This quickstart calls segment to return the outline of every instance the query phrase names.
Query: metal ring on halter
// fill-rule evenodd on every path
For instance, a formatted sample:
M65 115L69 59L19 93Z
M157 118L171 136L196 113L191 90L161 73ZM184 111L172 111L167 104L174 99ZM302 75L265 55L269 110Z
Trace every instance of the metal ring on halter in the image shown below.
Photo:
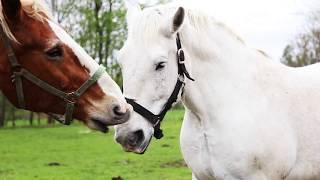
M153 128L155 128L161 121L161 119L159 117L155 124L153 124Z
M65 98L64 99L65 102L70 103L76 103L77 99L78 101L79 96L74 92L69 92L71 93L67 93Z

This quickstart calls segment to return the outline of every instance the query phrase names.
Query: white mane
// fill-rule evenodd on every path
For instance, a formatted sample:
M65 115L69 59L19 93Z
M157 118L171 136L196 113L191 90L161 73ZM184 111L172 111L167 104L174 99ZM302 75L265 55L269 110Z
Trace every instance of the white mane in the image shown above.
M25 4L22 2L23 9L26 13L28 15L33 18L38 19L36 20L42 21L47 18L51 19L51 13L45 1L41 0L36 0L29 2L24 2L29 4ZM12 40L17 42L16 38L14 36L10 30L6 21L3 13L1 1L0 2L0 24L2 27L7 36Z
M184 45L192 45L191 49L201 57L206 58L211 55L207 53L212 53L212 49L208 49L210 44L214 41L219 40L224 43L229 40L234 42L235 44L244 45L244 41L231 30L223 23L218 21L212 17L206 14L196 10L182 6L185 10L185 17L184 24L181 28L179 32ZM164 5L161 5L144 9L141 13L137 14L133 18L129 24L129 34L128 39L134 38L134 41L143 43L150 46L147 44L157 42L157 38L162 37L158 34L165 34L171 35L170 29L171 29L173 17L179 6L172 4L168 4ZM195 38L198 41L194 42Z
M134 37L145 37L140 39L146 39L151 38L156 36L159 32L167 30L164 23L169 23L167 22L163 22L173 17L175 11L176 12L178 6L171 4L167 4L165 5L161 5L144 9L141 14L135 17L135 22L131 22L132 26L129 27L129 34L134 34ZM216 20L212 17L199 11L187 8L184 8L186 12L186 19L188 23L192 27L194 31L204 33L209 33L208 29L213 27L217 27L221 28L227 32L231 36L239 41L243 42L243 40L238 36L224 24ZM169 28L169 24L168 25Z

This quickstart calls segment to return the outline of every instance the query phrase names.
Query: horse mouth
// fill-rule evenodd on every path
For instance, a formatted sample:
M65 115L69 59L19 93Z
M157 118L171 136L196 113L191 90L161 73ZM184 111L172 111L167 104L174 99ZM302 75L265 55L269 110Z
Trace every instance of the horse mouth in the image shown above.
M91 119L95 126L95 130L96 129L102 132L103 133L107 133L109 131L108 124L104 122L99 119L92 118L94 119Z
M93 130L94 129L100 131L104 133L107 133L109 129L108 126L112 126L124 123L128 120L130 116L129 113L126 113L126 115L122 117L114 117L114 118L110 120L104 118L98 117L100 116L95 117L91 117L91 123L90 128L91 126Z
M138 146L132 146L129 144L125 144L127 145L123 146L123 150L127 152L131 152L136 154L143 155L147 150L149 146L152 139L152 135L148 140L143 142Z

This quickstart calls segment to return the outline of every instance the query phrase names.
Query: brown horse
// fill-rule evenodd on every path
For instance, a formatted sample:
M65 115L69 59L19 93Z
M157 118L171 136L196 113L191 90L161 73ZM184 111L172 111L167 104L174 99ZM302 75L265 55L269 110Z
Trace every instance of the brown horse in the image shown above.
M38 79L61 92L69 93L77 91L90 77L94 76L99 69L99 65L58 25L52 21L50 14L47 10L44 0L1 0L0 9L0 19L2 34L7 38L7 42L0 38L0 88L3 93L15 106L19 107L19 99L17 95L17 89L14 83L12 83L12 75L16 72L10 63L10 55L14 54L21 68L25 69ZM90 128L104 132L107 130L107 126L126 122L130 113L129 107L124 98L118 85L112 80L108 74L103 71L99 75L99 79L90 84L81 95L74 102L74 109L72 113L73 117L82 121ZM36 112L63 114L65 113L66 103L70 101L57 96L45 90L26 78L21 78L25 105L24 109ZM8 46L12 48L13 53L10 54L10 49Z

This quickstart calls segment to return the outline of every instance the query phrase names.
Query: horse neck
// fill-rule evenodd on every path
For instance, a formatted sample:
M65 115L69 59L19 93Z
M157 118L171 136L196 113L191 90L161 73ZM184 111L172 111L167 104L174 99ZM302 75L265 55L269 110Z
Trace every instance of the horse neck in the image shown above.
M276 70L279 66L278 64L257 51L249 48L245 44L234 37L227 32L223 32L222 28L210 33L205 34L194 33L195 35L192 39L188 38L182 39L185 51L187 55L187 60L190 64L189 68L195 81L187 81L185 89L185 95L183 99L183 102L189 111L195 114L198 119L214 121L217 111L221 109L222 105L226 105L225 101L234 101L230 99L240 95L244 92L249 93L256 90L254 84L261 71L265 71L268 69L272 72ZM186 34L183 34L183 37L191 37Z

